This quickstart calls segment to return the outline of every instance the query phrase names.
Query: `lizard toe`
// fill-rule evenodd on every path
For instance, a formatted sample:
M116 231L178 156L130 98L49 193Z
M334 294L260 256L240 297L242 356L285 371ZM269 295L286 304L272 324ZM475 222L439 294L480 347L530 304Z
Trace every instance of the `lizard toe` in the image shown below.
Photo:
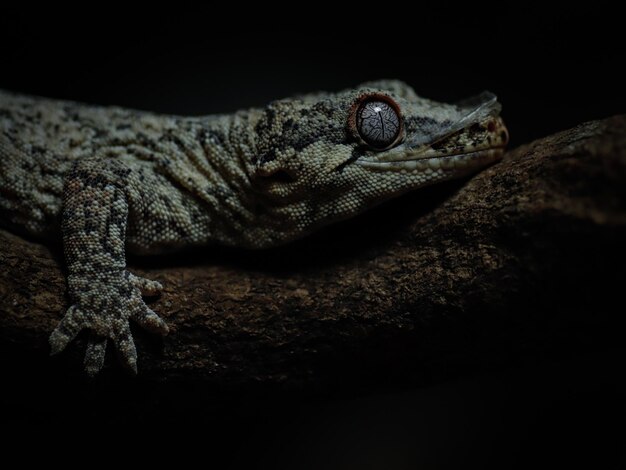
M102 369L105 357L107 341L106 337L95 335L97 334L91 334L87 347L84 360L84 365L86 373L91 377L93 377Z
M169 332L169 328L164 320L159 317L155 312L150 309L144 304L142 304L142 308L132 316L133 320L139 324L142 327L151 332L163 335L167 335Z
M63 318L51 334L49 338L49 342L51 349L51 356L64 350L68 343L72 341L85 326L84 323L84 314L75 306L71 306L68 310Z
M157 281L151 280L137 276L131 273L128 273L130 282L133 286L137 288L141 291L142 295L150 296L157 295L162 291L163 287L161 283Z
M122 363L133 373L137 375L137 354L136 349L129 326L126 326L114 340L116 345L116 347Z

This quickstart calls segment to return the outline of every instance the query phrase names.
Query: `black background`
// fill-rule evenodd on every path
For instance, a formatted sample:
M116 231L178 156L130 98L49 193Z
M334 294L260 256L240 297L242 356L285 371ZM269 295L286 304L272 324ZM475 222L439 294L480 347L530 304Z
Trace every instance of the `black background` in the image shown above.
M301 92L346 88L368 79L397 78L407 81L423 96L445 101L453 101L487 89L496 92L503 104L514 146L585 121L624 112L624 44L622 16L599 5L580 7L535 6L475 3L458 6L442 3L431 5L420 1L415 14L404 13L399 5L390 5L394 12L339 15L321 4L301 4L292 20L280 20L278 15L286 11L249 12L243 19L240 5L215 16L206 8L178 11L100 8L81 17L50 11L5 13L2 19L2 58L0 87L35 94L180 114L205 114L230 112Z
M376 78L402 78L424 96L448 102L487 89L497 93L502 103L514 146L585 121L626 112L623 27L622 15L594 2L584 7L470 4L419 4L411 14L402 5L389 2L371 7L359 6L342 16L333 5L295 3L276 10L234 4L219 13L210 6L152 5L148 11L113 5L83 5L84 13L3 8L0 29L0 87L26 93L179 114L208 114L234 111L300 92L338 89ZM201 455L203 467L226 468L255 464L276 468L373 469L496 467L505 468L581 463L604 469L623 457L625 408L624 399L623 362L609 352L595 350L561 355L408 391L384 386L374 394L339 389L321 398L254 398L226 400L208 396L205 403L163 404L145 385L109 386L115 406L80 397L60 399L64 407L76 403L76 409L55 409L55 401L72 390L55 383L33 379L33 383L4 385L4 421L30 439L35 429L43 436L83 433L92 455L113 454L119 447L134 448L141 454L172 457L180 462L191 455ZM132 403L155 401L150 411L133 412ZM32 391L20 398L18 390L47 385L49 389ZM89 384L74 393L99 396ZM146 433L155 439L151 445L138 442ZM133 395L124 406L126 392Z

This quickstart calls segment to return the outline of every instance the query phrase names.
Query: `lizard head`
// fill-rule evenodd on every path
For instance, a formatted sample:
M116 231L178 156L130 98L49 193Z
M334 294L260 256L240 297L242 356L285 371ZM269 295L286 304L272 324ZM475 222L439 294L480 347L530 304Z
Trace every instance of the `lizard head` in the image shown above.
M265 232L255 239L258 246L273 245L299 237L329 223L356 215L372 206L409 191L444 180L465 176L501 158L508 139L508 133L499 115L500 106L493 94L487 92L456 104L440 103L419 97L408 85L398 81L379 81L364 84L354 89L332 94L321 93L273 102L265 108L255 126L257 151L251 174L251 180L256 196L259 227L265 227Z

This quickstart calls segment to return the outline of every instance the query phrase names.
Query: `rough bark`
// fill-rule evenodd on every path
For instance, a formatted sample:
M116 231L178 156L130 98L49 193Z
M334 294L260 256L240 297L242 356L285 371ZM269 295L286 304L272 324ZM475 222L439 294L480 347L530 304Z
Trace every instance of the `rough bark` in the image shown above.
M147 382L189 381L231 390L252 385L314 387L350 382L418 381L551 353L566 354L582 349L601 348L622 338L618 326L625 274L626 206L626 115L580 126L510 151L501 162L467 181L453 182L412 193L292 245L267 251L252 252L215 247L172 256L129 260L131 271L163 283L166 291L150 305L171 325L171 334L162 341L136 328L140 377ZM84 344L80 338L62 355L49 359L47 337L67 306L60 244L46 246L0 230L0 348L3 368L21 367L79 378ZM115 359L108 358L105 376L121 378Z

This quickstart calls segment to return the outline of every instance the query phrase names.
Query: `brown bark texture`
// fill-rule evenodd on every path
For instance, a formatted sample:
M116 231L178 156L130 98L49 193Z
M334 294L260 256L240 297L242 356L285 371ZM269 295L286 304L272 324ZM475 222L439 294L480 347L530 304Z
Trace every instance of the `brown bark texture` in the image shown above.
M468 180L447 183L413 192L288 246L264 251L250 251L212 247L173 255L128 259L131 272L162 282L166 290L148 304L169 323L172 332L162 340L135 327L139 359L139 380L156 383L187 382L232 390L250 386L315 388L353 383L419 382L551 354L566 355L619 342L626 266L626 115L578 126L510 151L502 161ZM3 369L22 367L80 379L85 342L83 334L60 355L50 358L47 337L68 306L60 242L44 245L0 229L0 350ZM103 375L128 381L113 356L109 354Z

